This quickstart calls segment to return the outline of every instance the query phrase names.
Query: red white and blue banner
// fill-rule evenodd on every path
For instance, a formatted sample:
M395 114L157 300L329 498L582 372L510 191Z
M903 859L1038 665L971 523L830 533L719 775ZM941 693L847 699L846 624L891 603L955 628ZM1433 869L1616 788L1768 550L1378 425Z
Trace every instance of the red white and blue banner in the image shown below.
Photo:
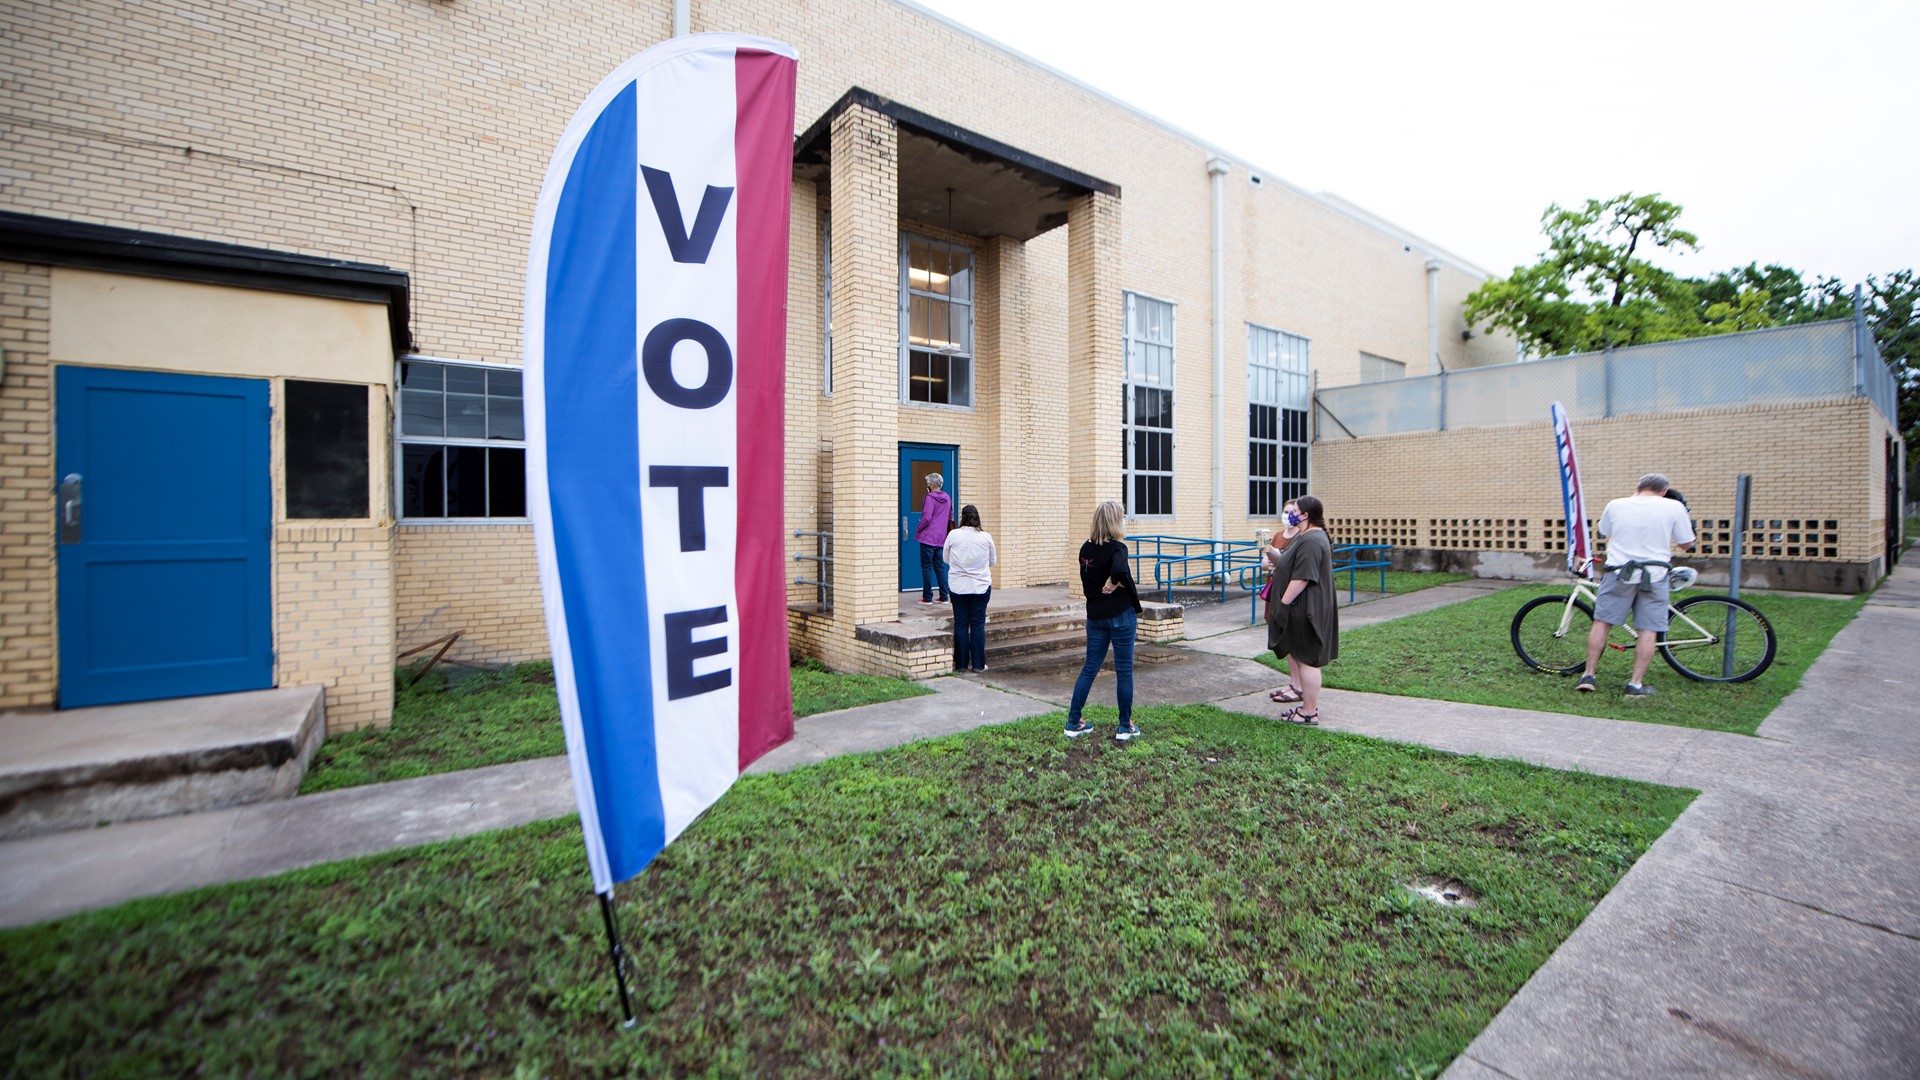
M1592 546L1570 424L1566 411L1558 401L1551 404L1551 414L1557 446L1557 458L1563 496L1563 512L1568 541L1568 567L1571 572L1592 578Z
M595 890L603 894L638 872L727 790L747 764L792 736L783 539L785 329L797 56L789 45L735 34L701 34L671 40L630 59L597 87L571 120L551 161L536 209L526 288L524 340L529 498L561 712Z

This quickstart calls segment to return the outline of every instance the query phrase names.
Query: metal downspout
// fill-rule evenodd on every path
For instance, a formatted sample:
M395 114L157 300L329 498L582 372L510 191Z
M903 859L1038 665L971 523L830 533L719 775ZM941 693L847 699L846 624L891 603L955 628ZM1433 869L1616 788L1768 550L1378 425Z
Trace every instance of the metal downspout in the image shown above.
M1212 477L1211 538L1216 544L1224 539L1224 281L1224 182L1230 168L1226 160L1214 156L1207 161L1207 169L1212 181Z
M677 38L687 36L690 32L690 0L674 0L673 9L673 36Z
M1439 357L1439 311L1438 280L1443 264L1439 259L1429 259L1424 266L1427 272L1429 317L1428 321L1429 337L1429 374L1438 374L1442 369Z

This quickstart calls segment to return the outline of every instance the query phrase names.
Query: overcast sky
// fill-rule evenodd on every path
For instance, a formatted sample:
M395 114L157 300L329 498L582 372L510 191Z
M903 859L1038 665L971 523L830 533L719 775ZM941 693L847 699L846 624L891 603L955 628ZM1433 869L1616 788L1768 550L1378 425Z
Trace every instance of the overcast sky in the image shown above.
M1543 246L1538 219L1548 204L1655 191L1686 208L1680 223L1701 237L1700 251L1667 265L1691 276L1757 261L1855 280L1920 264L1920 134L1915 130L1920 4L1913 0L1578 2L1407 2L1403 0L1138 3L1127 0L917 0L921 4L1310 191L1334 193L1497 275L1535 260Z

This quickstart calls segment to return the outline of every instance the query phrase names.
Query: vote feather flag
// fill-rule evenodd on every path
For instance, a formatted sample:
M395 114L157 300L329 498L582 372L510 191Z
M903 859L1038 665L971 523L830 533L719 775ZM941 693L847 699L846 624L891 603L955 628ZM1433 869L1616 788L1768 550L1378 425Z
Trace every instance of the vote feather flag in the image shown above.
M1555 432L1558 464L1563 496L1563 510L1568 542L1568 569L1574 573L1592 577L1592 546L1587 523L1584 497L1578 472L1573 439L1567 413L1558 401L1551 404L1551 416Z
M594 886L603 895L638 872L725 791L750 762L791 737L783 531L785 322L796 57L791 45L737 34L703 34L673 39L628 60L593 91L568 125L549 166L537 204L526 287L524 336L529 499L559 700Z

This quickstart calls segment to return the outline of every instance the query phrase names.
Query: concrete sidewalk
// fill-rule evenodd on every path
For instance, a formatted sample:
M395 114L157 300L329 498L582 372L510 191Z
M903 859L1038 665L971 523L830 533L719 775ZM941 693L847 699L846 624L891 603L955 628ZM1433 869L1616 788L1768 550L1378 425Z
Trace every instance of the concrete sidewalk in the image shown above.
M222 810L133 822L0 843L0 927L21 926L139 898L272 875L297 868L445 840L572 814L577 809L566 757L556 756L416 779L350 788ZM872 750L1053 711L1051 704L955 678L929 683L936 693L797 720L795 738L755 763L750 772L782 771L844 753Z
M1331 690L1324 697L1328 728L1437 748L1694 788L1703 793L1452 1065L1449 1078L1696 1076L1920 1077L1920 719L1912 700L1920 669L1920 569L1898 569L1755 736ZM20 925L122 901L561 816L575 809L564 758L552 758L208 813L0 844L0 925ZM928 683L938 693L800 720L795 739L753 766L757 773L1053 711L1064 701L1070 672L1015 668ZM1277 711L1264 695L1279 677L1246 659L1264 650L1264 628L1226 626L1143 660L1139 700L1209 701L1259 716ZM1343 629L1474 598L1506 583L1465 582L1343 609ZM1110 677L1096 687L1096 699L1112 694Z

